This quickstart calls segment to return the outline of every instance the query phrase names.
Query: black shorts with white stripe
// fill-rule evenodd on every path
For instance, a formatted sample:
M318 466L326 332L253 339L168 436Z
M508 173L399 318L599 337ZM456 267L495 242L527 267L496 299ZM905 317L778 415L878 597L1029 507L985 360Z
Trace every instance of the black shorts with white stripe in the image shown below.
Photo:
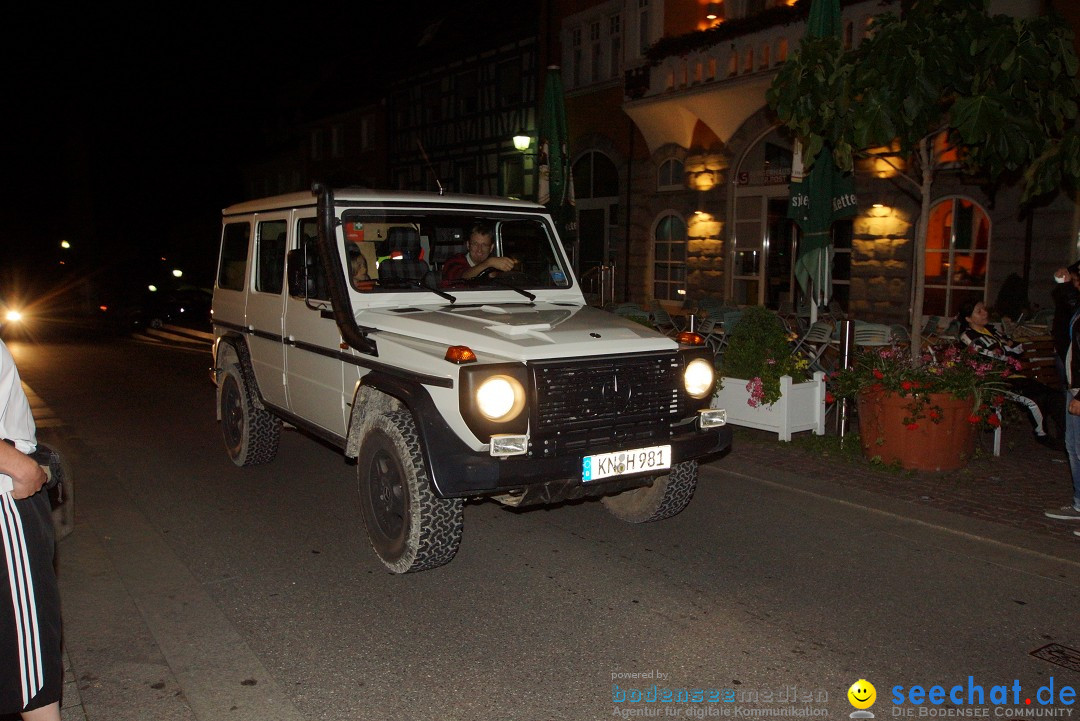
M60 700L62 689L61 621L59 592L54 569L55 537L48 494L42 491L30 498L15 501L9 493L0 494L0 541L4 550L0 553L0 713L11 713L38 708Z

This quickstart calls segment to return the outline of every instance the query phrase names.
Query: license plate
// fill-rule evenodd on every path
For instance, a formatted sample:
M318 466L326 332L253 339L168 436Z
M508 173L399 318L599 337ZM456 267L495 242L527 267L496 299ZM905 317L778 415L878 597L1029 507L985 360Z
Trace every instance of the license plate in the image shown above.
M671 448L669 444L651 447L586 456L583 460L582 481L588 482L610 477L671 468Z

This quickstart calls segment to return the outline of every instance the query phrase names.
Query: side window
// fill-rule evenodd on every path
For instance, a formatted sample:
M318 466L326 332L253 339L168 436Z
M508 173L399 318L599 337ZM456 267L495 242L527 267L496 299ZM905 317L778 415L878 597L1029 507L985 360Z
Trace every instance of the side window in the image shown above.
M275 294L281 294L283 284L287 237L287 222L283 219L262 222L258 223L258 238L256 258L256 276L255 289L260 292Z
M686 185L684 177L684 165L679 159L671 158L662 163L658 171L658 177L657 188L659 191L684 190Z
M685 256L687 236L687 226L681 217L672 214L664 216L657 225L654 236L654 298L659 300L683 302L685 294L685 285L686 269Z
M307 281L307 297L316 300L330 300L328 284L319 259L317 243L317 218L307 218L298 220L297 235L299 242L299 247L303 255Z
M220 260L218 272L218 286L223 289L234 290L243 290L250 235L250 222L227 223L223 230Z

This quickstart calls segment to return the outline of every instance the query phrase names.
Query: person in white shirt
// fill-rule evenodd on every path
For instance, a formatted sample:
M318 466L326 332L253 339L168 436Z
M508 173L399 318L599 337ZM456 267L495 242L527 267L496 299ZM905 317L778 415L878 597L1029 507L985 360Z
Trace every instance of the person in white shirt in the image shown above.
M24 721L59 721L62 674L60 599L53 564L55 537L48 494L43 488L48 476L41 466L27 455L36 449L36 427L12 356L6 345L0 340L0 531L4 551L0 556L0 579L0 713L20 713Z

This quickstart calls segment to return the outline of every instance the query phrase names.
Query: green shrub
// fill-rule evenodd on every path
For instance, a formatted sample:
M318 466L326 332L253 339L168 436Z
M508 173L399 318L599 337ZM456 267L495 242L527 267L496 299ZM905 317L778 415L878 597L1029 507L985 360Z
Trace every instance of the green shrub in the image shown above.
M752 306L744 309L741 319L735 324L720 363L718 389L722 387L723 377L748 379L747 389L750 393L749 405L753 406L773 404L780 396L780 376L790 375L795 383L810 379L809 365L806 360L793 355L790 335L777 315L762 306Z

